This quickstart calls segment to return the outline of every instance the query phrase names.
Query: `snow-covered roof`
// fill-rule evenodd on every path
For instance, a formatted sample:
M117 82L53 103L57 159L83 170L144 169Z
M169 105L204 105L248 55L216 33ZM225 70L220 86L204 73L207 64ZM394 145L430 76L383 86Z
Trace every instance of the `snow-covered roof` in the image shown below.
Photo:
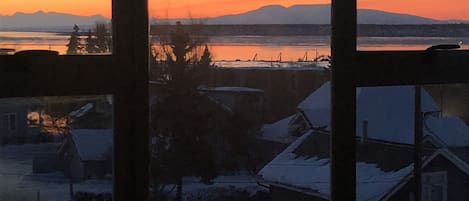
M328 200L330 193L330 158L312 154L300 150L302 146L307 145L313 140L312 136L317 135L317 133L308 133L298 138L281 153L259 171L258 175L266 182L272 185L285 186L292 189L324 198ZM376 201L391 195L412 179L413 164L411 160L404 159L402 165L391 168L396 164L390 164L379 160L372 162L369 157L362 157L368 161L357 159L356 166L356 177L357 201ZM467 175L469 175L469 166L459 158L445 148L441 148L430 155L425 156L422 167L426 167L432 160L441 155ZM369 150L360 154L370 154ZM384 148L380 152L382 153L388 149Z
M78 109L78 110L73 111L69 113L70 116L77 117L81 117L83 116L91 110L94 106L92 103L88 103L86 104Z
M112 150L113 144L113 129L77 129L71 131L72 138L79 155L82 160L106 160L110 155Z
M356 128L357 136L362 136L363 132L363 122L368 120L368 137L370 138L409 144L413 143L414 129L414 86L387 86L383 87L365 87L357 88L357 108ZM327 82L314 92L298 105L298 109L304 113L310 123L315 127L321 127L325 126L330 130L331 98L331 89L330 82ZM448 145L455 146L469 146L469 129L462 121L457 118L448 119L440 118L432 118L428 115L425 120L429 128L433 128L433 134L438 138ZM422 112L433 112L441 110L430 95L422 88ZM430 132L425 133L430 135Z
M211 91L226 92L248 92L263 93L263 90L253 88L243 87L225 86L221 87L205 88L201 89L203 90Z
M283 184L303 189L307 189L318 194L324 198L328 198L330 193L330 158L325 158L321 159L317 157L310 158L296 155L294 152L311 134L305 134L299 138L280 154L262 169L260 170L259 174L263 179L274 183ZM412 172L413 167L410 162L408 166L398 170L386 172L380 169L376 164L372 164L361 162L357 162L356 170L357 180L357 200L377 200L393 189L404 177Z
M292 115L274 123L266 125L262 128L262 130L260 138L262 139L266 139L271 141L275 141L285 143L290 143L294 141L298 137L292 136L289 133L289 129L290 123L295 116L296 115Z
M440 118L434 117L429 116L429 117L425 119L425 127L424 132L434 137L438 138L439 141L443 141L446 145L457 146L469 146L469 128L465 122L462 119L454 117L444 117Z

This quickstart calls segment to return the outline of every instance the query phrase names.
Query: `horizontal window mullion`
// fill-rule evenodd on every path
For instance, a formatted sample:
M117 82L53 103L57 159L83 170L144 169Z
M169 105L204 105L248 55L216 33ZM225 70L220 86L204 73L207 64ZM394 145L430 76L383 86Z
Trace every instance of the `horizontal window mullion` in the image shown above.
M436 51L432 52L424 51L358 51L356 59L357 65L353 72L357 86L372 86L395 85L428 84L445 84L469 82L469 51Z
M39 57L23 61L17 57L13 56L1 56L0 61L0 97L40 96L67 95L77 95L106 94L117 93L117 90L123 90L129 85L132 80L128 78L128 74L119 74L125 70L115 66L112 64L112 56L60 56L52 58Z

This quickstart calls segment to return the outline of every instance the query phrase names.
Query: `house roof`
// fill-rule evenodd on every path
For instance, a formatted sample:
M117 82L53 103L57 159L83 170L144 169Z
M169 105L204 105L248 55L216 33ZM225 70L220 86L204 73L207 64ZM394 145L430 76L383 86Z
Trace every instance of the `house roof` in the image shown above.
M431 117L426 118L425 122L425 127L424 132L433 136L439 140L439 141L443 141L446 145L457 146L469 146L469 128L465 122L461 119L456 117L445 117L439 118L429 116Z
M241 87L224 86L222 87L199 87L198 89L200 93L205 95L213 102L221 106L224 110L228 112L233 113L237 110L238 99L239 95L243 96L244 95L261 95L265 92L262 90L253 88Z
M311 194L328 199L330 194L330 159L328 155L325 156L317 153L313 153L313 149L307 150L300 150L302 146L312 147L309 143L317 139L312 138L317 133L309 133L300 137L263 168L259 172L260 177L272 185L287 186L294 190ZM397 158L399 165L388 163L391 160L380 160L384 157L379 157L369 158L370 152L365 149L357 149L358 155L356 164L357 198L358 201L365 200L369 201L376 200L380 200L396 191L412 177L413 166L411 154L410 156L401 160L402 154ZM424 167L437 156L442 155L468 175L469 166L457 157L445 149L440 149L433 153L427 153L424 162ZM393 152L392 149L384 148L380 152ZM387 153L388 156L396 153ZM380 146L395 146L393 145L383 145ZM372 155L377 155L374 151ZM393 149L395 151L400 149Z
M469 176L469 165L462 160L461 159L446 148L441 148L436 151L430 156L425 158L422 165L422 169L426 167L430 162L438 156L441 156L445 158L458 168L461 172ZM381 200L387 200L406 184L408 182L412 179L414 175L412 173L408 173L399 183L398 185L394 186L392 190L388 192L384 192L380 198L384 198Z
M72 139L75 145L79 155L82 160L104 160L108 159L109 155L112 150L113 144L113 129L76 129L71 132Z
M284 143L290 143L294 141L297 137L289 135L289 131L290 123L296 115L292 115L274 123L263 126L261 134L258 138L262 139Z
M368 137L370 138L395 142L413 144L414 122L414 86L387 86L385 87L365 87L357 88L357 109L356 130L357 136L362 136L363 130L363 122L368 120ZM426 125L425 134L431 134L442 140L446 144L450 146L469 146L469 128L463 121L458 118L437 118L426 115L425 122ZM331 97L331 89L330 82L327 82L314 92L298 105L298 109L304 113L308 121L315 127L325 127L330 131ZM431 96L423 89L422 92L422 112L438 112L440 109Z
M94 104L92 103L88 103L84 105L77 110L73 111L69 113L69 116L76 117L81 117L88 113L92 108L93 110Z
M315 134L305 134L299 138L260 171L259 174L263 179L272 182L295 187L298 189L305 189L315 193L324 198L328 198L330 193L330 159L313 156L301 156L294 151L310 136ZM373 197L377 197L384 192L388 192L404 178L408 174L412 171L412 164L408 163L406 167L393 171L384 171L375 164L363 162L357 162L356 170L357 180L357 200L374 200Z
M263 93L264 91L259 89L244 87L237 87L227 86L223 86L221 87L203 88L202 90L208 91L221 92L235 92L252 93Z

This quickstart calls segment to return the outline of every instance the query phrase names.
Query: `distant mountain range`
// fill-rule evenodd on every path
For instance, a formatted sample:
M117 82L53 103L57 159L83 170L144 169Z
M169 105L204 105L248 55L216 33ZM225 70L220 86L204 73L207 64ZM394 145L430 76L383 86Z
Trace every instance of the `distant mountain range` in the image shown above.
M52 31L64 29L68 31L72 30L74 24L89 28L97 22L110 22L110 19L100 15L86 16L81 16L62 13L52 12L47 12L40 11L33 13L23 13L19 12L9 16L0 14L0 30L26 30L39 31L48 30Z
M195 19L202 21L207 24L330 24L330 4L315 4L313 5L296 5L289 7L274 5L265 6L258 9L243 13L203 19ZM97 21L109 22L111 20L100 15L88 16L80 16L62 13L38 11L34 13L16 13L10 16L4 15L0 15L0 30L16 30L39 29L61 29L66 27L69 31L74 24L90 27ZM358 23L363 24L433 24L456 23L468 23L469 21L455 19L447 20L439 20L412 15L406 14L394 13L377 10L367 9L358 9ZM152 19L152 22L160 24L169 23L174 24L176 21L189 22L189 19L172 19L168 20L162 19Z
M271 5L262 7L258 9L239 14L221 16L212 18L200 19L207 24L330 24L331 9L330 4L313 4L311 5L295 5L290 7L286 7L279 5ZM358 9L358 23L361 24L434 24L457 23L467 23L468 21L454 19L452 20L439 20L407 14L403 14L369 9ZM154 22L161 23L175 23L176 21L189 22L191 21L187 19L172 19L168 20L160 19L154 19Z

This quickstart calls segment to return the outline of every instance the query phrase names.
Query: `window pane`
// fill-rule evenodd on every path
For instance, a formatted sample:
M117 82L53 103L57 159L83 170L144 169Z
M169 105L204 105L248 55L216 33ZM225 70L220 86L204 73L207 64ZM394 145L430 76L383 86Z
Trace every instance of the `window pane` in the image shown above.
M263 1L244 2L203 0L199 2L150 0L152 50L151 75L151 104L152 112L150 196L154 199L169 200L182 198L189 200L266 200L281 198L285 200L312 199L323 199L329 196L329 161L329 128L327 122L321 121L319 125L315 125L317 119L324 120L328 118L328 98L317 105L307 101L314 91L329 80L330 40L330 4L303 5L311 2ZM313 116L319 115L315 120L303 113L317 107ZM330 92L330 88L323 89L321 93Z
M434 0L430 1L420 0L408 1L402 0L392 1L370 0L359 0L358 3L358 50L424 50L434 45L447 44L457 45L460 44L463 49L468 49L467 43L469 43L468 25L469 15L467 15L469 8L468 2L463 0L455 0L450 3L445 0Z
M112 200L113 175L112 171L113 151L113 106L112 96L104 95L102 96L56 97L15 98L0 99L0 113L6 114L2 121L6 122L0 130L0 200L20 201L25 200L81 200L101 198Z
M9 117L9 129L12 130L16 130L16 114L10 114Z
M5 115L4 114L2 123L3 127L1 128L7 129L9 124L8 115Z
M61 54L108 54L112 52L111 39L111 0L100 1L82 0L75 0L60 2L52 0L37 1L25 0L16 0L14 1L4 1L0 2L0 55L7 54L13 54L18 51L27 50L50 50L57 51Z

